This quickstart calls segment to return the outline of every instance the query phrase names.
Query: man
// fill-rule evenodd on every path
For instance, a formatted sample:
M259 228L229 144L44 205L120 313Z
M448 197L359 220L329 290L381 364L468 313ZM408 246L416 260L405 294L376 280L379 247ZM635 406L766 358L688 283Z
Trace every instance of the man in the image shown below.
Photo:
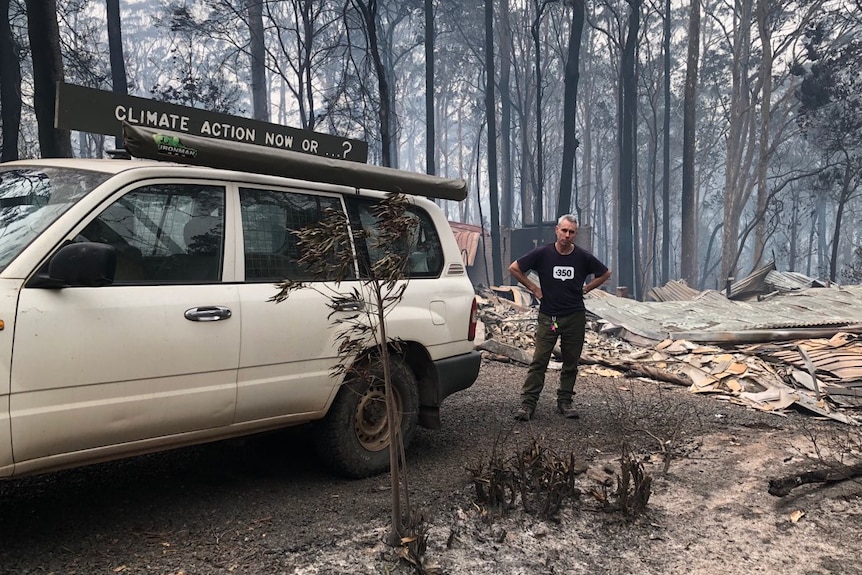
M563 363L557 395L557 412L573 420L579 415L572 407L573 390L578 370L578 365L585 337L586 317L583 295L606 283L612 272L592 254L574 245L579 223L573 215L567 214L560 217L555 227L556 241L552 244L539 246L512 263L509 268L510 273L540 301L538 320L535 336L535 350L521 394L521 407L513 414L518 421L527 421L532 418L544 385L545 375L556 341L560 339ZM525 275L530 270L536 271L540 282L538 286ZM586 278L591 274L594 278L585 285Z

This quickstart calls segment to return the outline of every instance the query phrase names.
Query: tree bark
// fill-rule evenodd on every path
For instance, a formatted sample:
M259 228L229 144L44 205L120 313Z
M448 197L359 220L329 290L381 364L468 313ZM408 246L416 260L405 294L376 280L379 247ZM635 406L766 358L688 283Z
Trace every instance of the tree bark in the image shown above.
M835 210L835 221L833 229L829 262L829 278L832 282L836 282L838 278L838 261L839 247L842 229L842 222L844 213L853 195L855 188L851 183L855 175L854 162L850 155L844 151L845 161L844 173L841 182L841 188Z
M435 40L434 17L434 5L433 0L425 0L424 4L425 26L425 86L426 92L425 96L426 128L426 173L432 175L436 174L435 112L435 100L434 96L435 90Z
M662 192L661 199L662 203L661 272L660 281L661 285L666 285L670 278L670 244L671 224L670 201L670 143L671 91L671 0L665 0L663 30L663 67L664 71L663 84L664 105L662 155L663 159L662 186Z
M544 165L543 142L543 83L541 64L540 23L546 4L546 0L533 0L536 12L531 31L534 47L536 90L536 100L535 104L536 122L536 185L534 191L534 222L536 226L537 239L541 244L542 232L542 226L544 219Z
M692 0L691 4L688 37L688 52L684 104L682 193L681 198L682 214L681 237L681 276L692 288L699 287L697 266L698 256L697 194L695 184L696 122L697 95L700 31L700 0Z
M743 210L751 192L749 176L753 159L753 151L752 138L756 132L751 108L750 83L748 70L751 57L751 42L752 0L738 0L733 23L733 54L729 121L727 145L723 217L724 222L722 242L722 278L735 276L738 261L739 225Z
M782 478L769 480L768 493L774 496L783 497L789 494L795 488L804 484L815 483L832 483L856 477L862 476L862 463L858 463L840 470L831 468L811 471Z
M18 141L20 130L21 110L22 106L21 85L20 50L12 34L9 18L10 0L0 0L0 122L2 122L2 138L0 156L0 161L4 162L18 159Z
M634 225L635 207L634 203L635 157L635 140L637 120L637 102L636 57L640 10L640 0L627 0L629 7L628 27L622 53L620 82L622 113L621 118L620 141L619 175L618 252L619 286L627 286L635 293L637 286L634 265L635 242Z
M33 67L34 99L34 108L37 121L41 156L46 158L59 157L72 157L71 136L70 131L54 127L55 121L56 86L64 79L63 65L61 56L56 4L56 0L26 0L28 20L28 29Z
M250 56L251 88L253 115L254 119L265 122L269 121L268 89L265 65L265 51L262 0L247 0L248 24L250 36Z
M512 34L509 13L509 0L500 0L500 48L499 48L501 64L499 86L500 84L501 114L501 136L500 140L502 161L501 196L501 228L508 229L513 228L514 193L512 157L512 102L510 81L512 64Z
M485 102L487 125L487 155L489 186L489 199L491 214L491 234L493 267L493 280L497 286L502 284L502 259L500 241L500 230L499 197L497 177L497 151L496 114L494 48L493 21L493 0L485 0L485 58L486 80Z
M772 82L772 72L773 58L771 42L771 31L768 20L769 6L769 0L757 0L757 8L756 13L762 53L760 69L761 99L759 138L758 146L759 152L757 168L757 219L755 237L755 249L752 265L752 269L759 267L763 258L766 240L766 213L768 197L767 182L767 164L769 156L769 138L771 114Z
M121 18L119 0L106 0L107 27L113 92L123 95L128 95L128 84L125 63L122 37ZM123 145L122 136L115 136L115 148L120 149Z
M386 67L384 65L378 37L378 5L377 0L350 0L361 14L366 35L367 47L372 60L378 86L378 114L381 143L381 164L385 167L392 167L392 134L391 130L392 120L390 85Z
M585 0L573 0L572 19L569 33L567 58L565 66L563 114L563 141L562 164L557 212L558 217L572 212L572 199L576 152L578 145L576 133L577 94L579 79L579 59L581 40L585 16Z

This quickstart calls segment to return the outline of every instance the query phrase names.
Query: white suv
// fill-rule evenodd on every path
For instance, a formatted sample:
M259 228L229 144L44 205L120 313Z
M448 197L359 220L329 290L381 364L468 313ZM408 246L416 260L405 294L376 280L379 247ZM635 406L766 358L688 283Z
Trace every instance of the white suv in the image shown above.
M357 478L388 469L389 429L381 403L381 383L345 380L330 373L337 360L337 332L330 315L353 312L354 307L334 311L320 289L300 289L279 305L270 301L283 278L309 280L297 265L298 249L292 230L319 219L326 208L344 210L352 226L374 226L369 207L384 193L302 180L152 161L71 159L22 161L0 164L0 478L30 474L316 421L320 457L336 471ZM411 196L411 211L420 222L407 290L386 321L390 337L403 342L392 364L404 438L408 442L417 424L433 428L440 425L439 407L444 398L473 384L481 362L472 342L475 326L475 295L450 228L441 210L429 199ZM370 258L367 246L353 245L356 258Z

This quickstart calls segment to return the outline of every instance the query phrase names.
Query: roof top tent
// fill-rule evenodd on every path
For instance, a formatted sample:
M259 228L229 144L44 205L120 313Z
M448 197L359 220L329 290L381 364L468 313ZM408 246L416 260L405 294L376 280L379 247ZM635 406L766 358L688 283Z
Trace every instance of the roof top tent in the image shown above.
M221 140L137 126L123 122L123 135L126 148L131 155L140 158L177 162L194 165L300 179L324 183L396 193L424 196L429 198L460 201L466 199L467 183L461 179L446 178L324 157L245 143Z

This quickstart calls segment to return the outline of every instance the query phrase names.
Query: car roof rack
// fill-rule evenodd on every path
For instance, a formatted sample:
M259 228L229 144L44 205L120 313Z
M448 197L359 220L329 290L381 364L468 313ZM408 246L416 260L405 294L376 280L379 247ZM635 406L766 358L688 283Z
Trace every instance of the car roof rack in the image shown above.
M123 149L110 149L106 151L107 155L112 159L130 160L132 156L127 150Z
M307 154L263 146L154 129L123 122L123 135L126 149L133 157L176 162L193 165L286 177L345 186L458 201L464 200L467 195L467 185L463 179L447 178Z

